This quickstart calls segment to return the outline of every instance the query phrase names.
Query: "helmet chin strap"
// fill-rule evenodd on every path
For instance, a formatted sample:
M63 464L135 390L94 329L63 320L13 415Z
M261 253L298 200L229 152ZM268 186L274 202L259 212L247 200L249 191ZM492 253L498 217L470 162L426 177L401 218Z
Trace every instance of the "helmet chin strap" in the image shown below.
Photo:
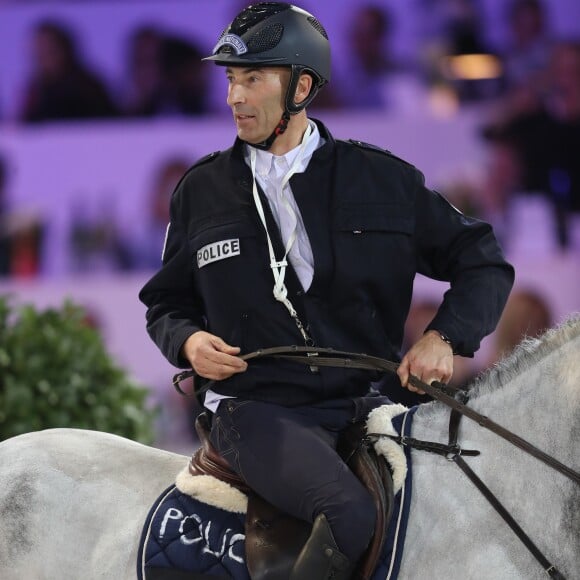
M258 143L248 143L249 145L262 150L269 150L277 137L286 131L291 115L296 114L303 110L312 100L318 91L318 84L314 84L308 96L301 103L296 103L294 99L300 76L305 69L296 65L291 65L291 73L284 101L285 108L281 119L271 135L263 141Z
M290 113L286 110L285 110L279 122L274 130L270 136L265 140L261 142L257 143L247 143L250 145L258 149L265 150L269 150L272 146L276 138L277 137L285 132L287 128L288 124L290 120Z

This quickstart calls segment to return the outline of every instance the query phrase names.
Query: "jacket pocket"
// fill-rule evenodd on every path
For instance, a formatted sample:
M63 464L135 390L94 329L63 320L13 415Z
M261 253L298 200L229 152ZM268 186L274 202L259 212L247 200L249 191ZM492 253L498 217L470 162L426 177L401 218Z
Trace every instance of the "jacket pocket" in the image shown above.
M415 225L415 217L410 206L402 204L346 204L338 207L334 214L333 237L335 264L334 276L337 282L343 286L345 291L358 294L361 288L375 288L376 292L384 293L386 281L390 278L393 292L397 284L408 284L414 275L416 265L414 229Z
M400 204L370 203L372 204L345 204L337 208L335 215L335 230L343 232L350 232L354 234L360 234L368 232L390 232L411 235L414 230L414 217L411 206Z

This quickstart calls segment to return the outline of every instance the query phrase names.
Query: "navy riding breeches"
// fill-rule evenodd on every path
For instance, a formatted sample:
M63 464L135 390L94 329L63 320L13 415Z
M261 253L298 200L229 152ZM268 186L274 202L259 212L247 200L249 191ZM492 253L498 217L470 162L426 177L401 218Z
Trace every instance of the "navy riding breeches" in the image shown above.
M210 439L214 447L238 474L242 476L253 490L279 509L293 516L312 523L318 514L324 513L330 525L339 549L353 562L362 555L374 532L376 514L371 496L335 451L339 433L353 422L364 420L373 408L391 402L387 397L377 397L333 400L306 407L285 407L257 401L234 399L222 400L213 418Z

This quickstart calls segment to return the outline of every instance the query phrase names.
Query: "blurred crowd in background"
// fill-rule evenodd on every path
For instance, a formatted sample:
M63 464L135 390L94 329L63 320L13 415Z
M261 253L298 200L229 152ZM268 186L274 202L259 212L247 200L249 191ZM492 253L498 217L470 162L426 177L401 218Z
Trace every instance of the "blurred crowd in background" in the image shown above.
M580 14L576 15L577 34L558 36L550 23L557 0L506 0L502 5L506 37L500 47L490 45L478 0L419 0L430 15L414 59L398 59L392 49L392 36L398 24L386 1L350 2L347 30L328 32L332 43L345 43L347 58L311 107L313 113L363 111L379 115L413 114L414 107L427 106L438 115L450 115L476 105L482 112L477 135L489 153L479 181L455 182L442 192L465 213L492 222L501 241L509 244L518 228L532 229L540 237L547 226L555 242L553 252L577 254L580 264ZM115 82L91 68L84 56L83 39L67 21L51 17L47 1L47 16L36 22L29 40L26 84L20 90L17 114L9 118L0 101L0 125L43 129L55 123L93 123L227 115L223 95L218 105L210 85L209 66L201 61L212 49L195 38L153 23L139 24L127 36L125 53L117 55L127 70L122 82ZM157 166L156 175L142 201L148 212L147 238L135 244L124 238L113 217L103 211L100 220L85 221L80 199L68 235L72 273L94 271L98 259L107 261L109 270L120 272L150 270L158 266L167 222L169 197L179 179L195 159L170 155ZM20 215L17 203L8 203L10 187L9 161L0 149L0 278L35 278L43 276L42 248L46 230L41 216ZM514 294L489 363L510 350L523 335L534 335L552 324L549 304L535 293L523 292ZM436 306L428 301L414 305L407 336L422 330ZM223 14L226 22L248 3L231 0L231 14ZM467 380L473 367L458 365L457 382ZM315 2L295 0L297 4L317 14Z
M331 35L333 42L346 42L348 59L312 106L316 111L374 111L378 115L395 115L411 111L418 94L436 110L456 110L477 103L486 105L479 132L489 151L488 165L479 183L455 183L444 193L465 212L492 222L501 238L520 225L512 223L512 205L522 204L522 194L530 194L523 202L532 220L536 206L543 212L548 200L559 247L565 249L580 246L580 162L580 17L578 36L560 38L554 35L550 24L550 8L555 0L512 0L505 2L504 15L508 35L501 50L487 45L478 0L421 0L434 15L432 29L426 31L414 62L400 62L392 55L391 40L396 23L385 2L353 2L347 30ZM17 123L27 126L45 126L63 122L189 117L219 114L208 83L209 66L200 61L210 50L193 39L151 24L137 26L127 39L126 53L117 55L126 62L126 75L121 86L114 86L85 64L82 41L66 22L46 17L35 24L29 43L28 79L21 91ZM142 202L150 206L151 227L150 250L130 248L117 234L108 215L96 224L83 223L80 210L69 237L78 270L87 265L88 255L98 249L109 254L113 269L124 270L154 267L159 259L158 245L167 220L166 201L178 178L193 160L172 158L163 162L150 194ZM5 201L10 184L5 162L0 151L0 276L27 276L41 273L42 222L7 215L9 209ZM246 3L232 2L232 16Z
M513 115L543 106L552 110L551 98L568 101L578 74L574 70L580 37L558 38L552 31L549 14L559 0L506 0L503 12L507 36L501 47L491 46L478 0L416 0L427 14L420 39L414 56L402 58L395 54L392 40L397 23L386 1L350 2L346 30L329 31L333 46L344 45L347 62L337 66L330 86L315 103L314 109L370 109L389 112L408 105L406 83L432 91L432 97L459 104L501 98L506 114ZM151 23L137 25L125 39L124 50L117 58L124 63L125 77L116 81L92 69L84 56L83 39L68 22L47 16L34 24L28 43L28 77L23 87L15 87L21 93L16 119L24 124L60 120L142 118L172 115L202 115L219 110L210 95L209 68L200 60L212 50L196 39ZM561 115L568 115L569 101L553 104ZM231 1L231 18L248 2ZM0 119L7 115L0 102ZM301 3L308 9L310 0Z
M518 92L525 88L540 102L551 93L569 90L563 77L569 77L570 57L560 53L569 51L573 54L579 39L557 39L551 33L548 0L512 0L506 2L505 15L509 37L501 50L486 44L486 35L477 0L423 0L426 10L432 10L437 23L425 35L413 62L399 62L393 53L391 39L396 24L385 1L351 3L348 30L331 35L333 42L346 42L349 61L334 78L330 87L316 104L317 108L361 108L385 110L396 106L396 88L389 94L388 80L394 85L404 77L430 88L437 87L463 102L511 96L512 106L518 107ZM152 24L138 25L126 40L125 53L117 56L125 62L126 78L119 85L93 71L85 61L81 39L68 23L47 17L35 24L29 43L29 77L23 89L18 115L22 123L37 123L50 120L161 116L174 114L201 115L215 110L209 100L208 69L201 61L210 47L202 46L195 38L183 36ZM241 1L234 11L247 3Z

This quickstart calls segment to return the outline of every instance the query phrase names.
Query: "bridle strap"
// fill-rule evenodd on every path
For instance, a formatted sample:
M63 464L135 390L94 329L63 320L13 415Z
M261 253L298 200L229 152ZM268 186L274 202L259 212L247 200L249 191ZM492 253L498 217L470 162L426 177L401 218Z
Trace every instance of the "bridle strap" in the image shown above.
M313 366L324 366L352 368L396 373L399 365L391 361L369 355L335 350L330 348L290 346L291 347L275 347L263 349L240 356L242 360L248 361L270 357L279 358ZM442 383L435 381L430 385L416 377L410 376L409 383L413 386L423 391L435 399L443 403L459 413L478 423L482 427L487 429L561 473L576 483L580 485L580 474L522 438L457 400L450 393L450 388ZM180 373L174 376L173 383L181 394L185 394L179 387L179 382L185 378L194 377L194 390L196 374L193 370ZM210 381L197 391L198 396L212 387L215 381Z
M565 578L559 571L544 555L531 539L519 525L504 506L466 462L460 454L456 454L450 460L456 463L492 506L503 519L520 540L540 564L549 576L558 580L565 580Z
M462 415L458 410L452 409L450 414L449 427L449 436L448 447L451 449L455 448L459 451L454 454L447 454L447 459L454 462L464 473L476 487L490 504L502 518L518 538L539 563L550 577L559 580L565 580L565 578L554 565L550 562L517 522L496 496L485 484L482 480L471 468L463 458L468 453L462 452L458 444L458 436L459 426ZM463 404L468 403L469 395L465 391L461 391L458 397Z

